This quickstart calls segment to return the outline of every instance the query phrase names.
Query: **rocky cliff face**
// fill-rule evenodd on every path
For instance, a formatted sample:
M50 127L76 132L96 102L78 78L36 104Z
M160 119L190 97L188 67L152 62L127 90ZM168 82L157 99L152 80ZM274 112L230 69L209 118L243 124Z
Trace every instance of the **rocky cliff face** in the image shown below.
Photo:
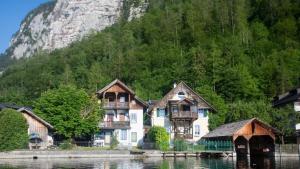
M141 15L144 11L147 5L144 0L143 2L130 0L57 0L42 5L28 14L28 15L21 24L20 30L15 34L11 41L9 49L6 51L11 58L16 58L27 57L33 54L34 52L42 50L50 51L54 49L65 47L71 43L82 38L92 32L99 31L115 23L122 14L126 13L128 14L127 19L130 20Z

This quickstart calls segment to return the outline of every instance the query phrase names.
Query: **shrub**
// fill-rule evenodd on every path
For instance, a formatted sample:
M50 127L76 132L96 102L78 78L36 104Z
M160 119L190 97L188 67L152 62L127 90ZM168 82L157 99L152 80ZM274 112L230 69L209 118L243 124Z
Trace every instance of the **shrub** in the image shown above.
M174 150L177 151L186 151L188 149L188 145L187 142L182 139L178 139L174 141Z
M119 142L116 137L117 136L113 135L112 138L110 146L111 149L114 149L118 146Z
M59 146L60 149L65 150L69 150L73 148L74 148L74 146L71 141L72 140L66 140L62 142Z
M0 132L0 151L11 151L11 150L27 148L29 139L28 134L28 125L25 118L23 117L22 113L19 112L15 110L9 109L5 109L0 112L0 125L1 123Z
M149 133L149 137L151 141L155 142L156 148L160 149L161 150L165 151L169 149L169 135L166 130L165 128L157 126L152 126L154 127L150 128Z

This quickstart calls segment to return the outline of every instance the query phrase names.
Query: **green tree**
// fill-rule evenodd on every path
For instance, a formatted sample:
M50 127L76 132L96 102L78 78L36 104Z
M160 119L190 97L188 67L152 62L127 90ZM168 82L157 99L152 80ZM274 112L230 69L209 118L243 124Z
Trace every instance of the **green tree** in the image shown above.
M154 142L155 143L157 148L161 150L165 151L169 149L169 135L164 127L154 126L152 127L151 127L148 133L149 135L150 140Z
M223 98L215 93L212 89L212 87L206 86L201 86L203 87L196 88L196 91L204 98L210 103L211 103L215 110L215 112L211 112L208 114L209 118L209 129L212 130L217 127L223 124L224 124L227 112L228 112L228 107Z
M242 101L238 101L233 103L229 105L229 113L227 113L226 118L226 122L231 122L248 119L256 117L265 122L270 123L272 122L272 118L270 115L274 110L269 102L267 102L264 100L257 100L259 101L248 102Z
M100 106L97 102L96 98L90 98L86 92L73 86L61 86L57 89L49 90L42 94L40 98L36 101L34 105L36 113L42 117L47 121L53 125L57 133L67 138L72 138L93 134L98 128L98 124L103 114L101 110L100 111Z
M1 126L0 131L0 151L9 151L19 149L27 148L28 144L29 137L28 136L28 125L26 120L21 113L15 110L11 109L5 109L1 111L0 112L0 122Z

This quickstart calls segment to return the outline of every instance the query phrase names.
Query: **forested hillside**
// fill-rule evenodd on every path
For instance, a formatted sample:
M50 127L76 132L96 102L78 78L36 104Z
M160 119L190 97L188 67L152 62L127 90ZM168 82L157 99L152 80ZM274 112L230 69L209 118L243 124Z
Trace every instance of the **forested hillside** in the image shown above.
M218 113L211 115L211 128L223 123L257 116L264 120L281 129L284 133L291 134L292 130L288 126L292 125L300 116L287 110L275 110L271 108L270 100L274 96L299 85L300 69L300 1L295 0L157 0L150 0L148 12L139 19L128 22L122 19L116 24L100 33L95 34L66 48L55 51L49 54L39 53L28 59L23 59L12 65L5 71L0 79L0 102L13 102L30 105L40 94L48 89L56 88L61 84L75 84L78 88L83 88L91 94L115 78L119 78L134 89L138 96L146 100L151 99L158 99L171 89L173 82L184 81L201 94L218 109Z

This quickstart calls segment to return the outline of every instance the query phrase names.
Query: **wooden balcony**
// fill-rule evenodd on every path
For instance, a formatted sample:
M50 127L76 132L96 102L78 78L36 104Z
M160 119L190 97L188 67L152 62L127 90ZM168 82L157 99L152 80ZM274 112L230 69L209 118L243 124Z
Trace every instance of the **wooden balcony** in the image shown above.
M180 111L178 112L172 112L171 114L171 118L174 119L181 119L179 118L186 119L196 119L198 118L198 114L197 112L187 111Z
M102 122L99 124L99 128L102 129L130 129L130 122L128 121L115 121L111 122L105 121L106 122Z
M129 102L112 102L104 101L103 104L103 108L108 109L129 109Z

